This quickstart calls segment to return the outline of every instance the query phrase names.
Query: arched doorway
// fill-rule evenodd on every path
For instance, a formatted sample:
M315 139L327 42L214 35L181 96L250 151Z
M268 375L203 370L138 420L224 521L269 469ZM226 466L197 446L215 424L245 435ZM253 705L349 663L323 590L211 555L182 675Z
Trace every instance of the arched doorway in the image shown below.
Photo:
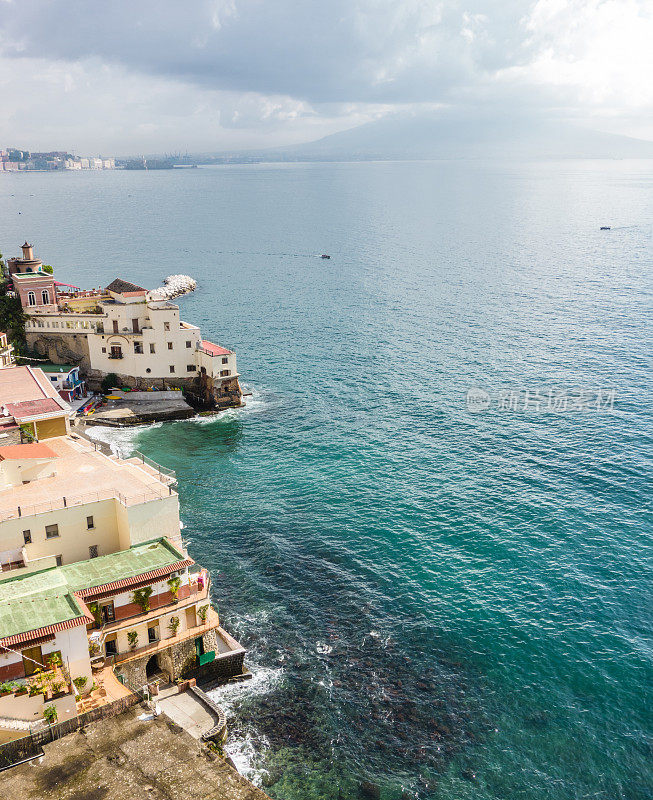
M158 659L156 655L154 655L146 662L146 676L148 679L153 678L160 676L161 672L158 662Z

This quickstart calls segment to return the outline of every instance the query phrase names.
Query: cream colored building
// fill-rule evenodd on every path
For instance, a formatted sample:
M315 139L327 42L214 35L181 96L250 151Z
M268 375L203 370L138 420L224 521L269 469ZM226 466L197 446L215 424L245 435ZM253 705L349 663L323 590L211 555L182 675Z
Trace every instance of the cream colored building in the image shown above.
M91 386L98 385L105 375L116 374L120 384L139 389L174 387L186 387L204 403L219 406L239 406L242 400L235 352L203 339L199 328L180 319L179 305L166 301L149 299L147 289L117 278L106 289L87 291L63 291L50 275L53 288L57 287L56 306L41 301L37 292L35 303L22 302L28 318L25 328L28 345L54 363L76 363ZM20 259L12 259L16 275L24 262ZM26 244L28 256L33 259L32 247Z
M15 365L14 349L13 345L8 342L8 338L6 333L0 331L0 369L11 367Z
M178 494L173 490L174 474L135 458L123 460L105 455L83 438L61 437L38 443L0 447L0 565L3 571L18 569L30 571L57 564L63 565L127 549L135 544L162 536L181 548Z
M21 726L41 725L45 709L55 703L60 719L96 706L97 699L76 699L72 679L85 680L89 688L96 679L118 693L140 688L155 679L174 680L187 675L208 675L223 681L243 674L244 649L220 626L219 616L210 603L210 577L206 571L195 567L181 540L178 495L172 488L174 474L140 457L125 460L105 455L84 439L68 436L37 443L0 447L0 681L18 681L0 700L0 741L16 737ZM61 696L51 693L35 698L23 687L36 685L40 669L52 670L52 656L60 660Z

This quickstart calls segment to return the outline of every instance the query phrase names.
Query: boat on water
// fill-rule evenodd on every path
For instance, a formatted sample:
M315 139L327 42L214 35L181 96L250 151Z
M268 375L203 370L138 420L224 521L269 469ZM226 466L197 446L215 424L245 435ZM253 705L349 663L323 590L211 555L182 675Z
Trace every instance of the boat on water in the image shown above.
M609 230L612 228L609 226L602 226L601 225L600 230Z
M331 257L330 255L326 254L322 254L321 257L323 259L330 259Z

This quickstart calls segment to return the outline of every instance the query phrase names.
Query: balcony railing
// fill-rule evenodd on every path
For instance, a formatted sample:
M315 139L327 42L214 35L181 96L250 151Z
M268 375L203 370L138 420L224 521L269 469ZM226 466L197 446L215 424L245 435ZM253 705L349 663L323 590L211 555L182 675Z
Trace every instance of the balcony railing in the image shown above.
M138 450L132 452L131 456L139 459L142 463L147 465L158 472L160 475L172 478L176 480L176 474L174 470L164 467L148 457Z
M170 487L159 489L153 489L143 492L132 493L127 495L115 490L110 489L103 491L97 491L74 495L69 495L35 504L22 505L0 511L0 522L10 519L15 519L65 509L70 507L108 500L117 499L125 508L168 497L174 494L174 490Z

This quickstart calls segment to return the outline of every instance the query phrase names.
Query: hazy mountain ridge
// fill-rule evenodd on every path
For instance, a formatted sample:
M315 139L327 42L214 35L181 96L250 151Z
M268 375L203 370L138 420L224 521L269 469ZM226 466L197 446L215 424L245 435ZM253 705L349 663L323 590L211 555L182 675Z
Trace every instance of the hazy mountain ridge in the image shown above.
M303 144L259 150L215 154L207 160L251 161L342 160L401 160L479 158L539 159L576 158L653 158L653 142L577 127L565 122L524 119L453 119L418 116L405 117L395 116L375 121Z

